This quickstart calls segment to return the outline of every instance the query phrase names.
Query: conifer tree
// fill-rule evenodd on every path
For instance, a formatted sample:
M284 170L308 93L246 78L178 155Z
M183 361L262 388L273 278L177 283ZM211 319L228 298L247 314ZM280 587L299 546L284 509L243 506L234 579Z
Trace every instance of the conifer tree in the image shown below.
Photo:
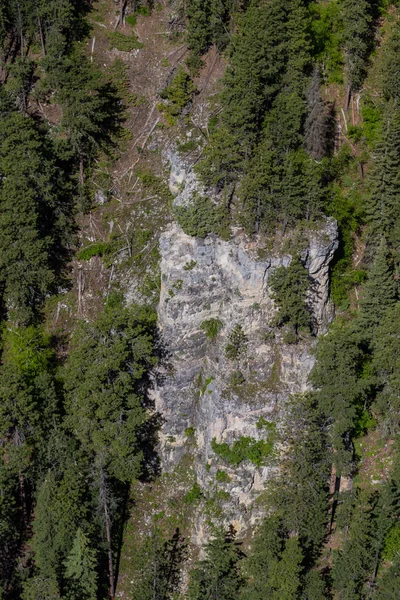
M215 532L213 539L208 544L206 548L206 558L200 562L191 574L188 596L188 600L237 600L241 589L244 583L239 571L239 560L243 556L235 540L234 530L230 530L228 533L221 529Z
M400 586L400 558L396 556L396 558L383 574L381 578L377 582L376 590L373 596L374 600L396 600Z
M329 126L328 117L325 105L321 97L320 90L320 73L319 68L315 67L307 92L307 105L308 113L305 121L304 130L304 143L307 151L313 159L319 161L327 154L328 148L328 142Z
M271 572L270 583L273 590L271 596L271 600L297 600L301 582L300 577L302 570L303 555L297 537L291 537L287 539L279 561L274 566Z
M54 157L55 150L47 136L42 134L31 119L20 114L12 113L0 122L0 225L2 232L0 243L0 278L4 301L9 312L21 323L28 323L36 317L45 295L54 290L64 281L65 261L69 256L68 245L71 241L73 212L68 179Z
M361 88L366 72L366 65L371 46L373 40L372 21L372 4L367 0L344 0L342 5L343 9L344 35L343 33L349 91L356 91Z
M326 418L319 405L318 399L315 394L298 394L290 398L286 408L287 416L281 435L282 442L286 447L280 462L280 473L270 485L270 502L281 519L285 530L295 532L305 553L311 561L317 556L325 537L327 526L329 481L331 472L331 455L328 449L328 433L326 425Z
M240 597L244 600L269 600L272 594L271 575L283 551L285 531L281 520L277 515L272 515L265 518L255 535L250 554L246 560L244 570L248 579L247 583Z
M253 2L239 20L238 30L232 41L229 66L226 71L221 99L223 110L221 114L221 125L212 137L206 150L201 172L206 183L219 186L230 183L236 180L247 164L258 138L260 128L266 109L269 108L279 88L280 79L284 71L286 53L286 49L282 42L285 38L285 20L286 10L280 0L274 0L270 2Z
M139 475L143 456L139 434L146 417L139 393L141 383L148 370L155 362L153 351L153 328L156 316L150 309L135 307L123 310L120 306L106 309L95 323L81 323L76 330L65 372L66 402L67 415L66 425L79 442L91 466L98 495L98 503L101 508L108 551L109 593L113 598L115 587L110 505L111 501L109 479L114 478L121 482L129 482Z
M397 21L394 25L390 36L386 43L382 58L383 63L382 65L383 91L387 99L393 99L396 103L400 98L400 86L399 82L400 78L400 26Z
M301 600L326 600L329 596L327 586L320 572L320 571L313 569L305 575L304 579L303 592L302 590Z
M397 287L392 270L388 263L388 248L385 238L382 238L370 270L368 279L364 286L363 293L360 303L360 315L356 326L365 339L372 339L375 329L382 321L387 311L396 304L397 291Z
M390 109L387 115L386 122L384 126L382 140L378 143L374 153L374 159L369 180L370 190L366 211L370 227L370 236L372 244L377 245L377 241L383 234L396 248L400 243L399 221L398 217L400 209L400 179L399 175L400 161L400 112L396 109Z
M349 467L352 457L351 434L356 424L357 416L364 406L373 382L369 378L363 379L359 375L364 356L363 352L358 343L359 337L352 329L351 325L332 327L328 335L320 339L316 352L317 361L311 375L311 381L317 389L317 399L322 411L329 423L329 435L332 446L335 451L332 457L338 469L338 475Z
M397 302L394 307L386 312L384 317L379 325L376 329L373 341L373 364L380 386L380 391L376 398L375 405L382 416L382 423L390 434L394 434L399 431L400 421L400 345L399 341L400 331L400 306Z
M332 568L333 587L341 600L352 600L363 597L362 592L368 576L372 574L373 562L374 526L371 505L367 498L363 501L359 501L352 516L350 530L341 550L340 550Z
M96 550L91 546L88 538L80 528L78 528L73 543L71 550L65 562L65 575L66 579L71 581L71 588L68 595L73 598L85 600L95 600L98 598L97 589L97 565Z
M211 42L210 5L210 0L189 0L187 12L188 20L188 40L190 55L187 63L190 69L195 73L201 68L202 64L201 58L207 51Z
M279 308L277 319L280 325L287 324L293 326L296 336L300 327L309 327L310 323L310 315L306 305L306 296L309 284L308 279L308 272L298 257L293 257L288 268L281 267L274 272L269 282L273 292L273 297Z

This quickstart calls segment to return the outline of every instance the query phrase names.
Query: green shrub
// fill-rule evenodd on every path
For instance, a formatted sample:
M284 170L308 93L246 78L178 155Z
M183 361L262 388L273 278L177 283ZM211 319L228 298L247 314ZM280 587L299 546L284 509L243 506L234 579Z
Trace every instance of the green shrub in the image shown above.
M139 6L136 10L136 14L137 14L144 16L150 16L151 14L151 10L149 6Z
M195 427L191 426L185 429L185 435L186 437L190 437L194 436L196 430Z
M389 560L393 560L397 556L400 554L400 526L396 522L389 531L386 537L383 555L385 559Z
M182 66L180 66L171 84L161 92L160 96L164 99L168 101L168 112L173 116L178 116L191 100L196 89L195 85L190 77L186 72Z
M138 40L137 36L133 33L129 36L122 33L118 31L110 32L109 31L108 36L111 47L123 52L130 52L135 49L139 49L143 47L143 44Z
M183 153L187 153L193 151L197 148L199 144L197 140L193 139L188 140L188 141L178 144L177 147L178 152Z
M82 249L77 252L76 257L79 260L84 260L89 261L91 258L96 256L101 257L109 255L112 251L112 247L110 243L106 242L98 242L91 244Z
M241 371L237 370L232 373L230 377L230 384L233 388L234 387L244 384L246 380Z
M200 484L195 483L191 489L185 495L183 499L183 502L190 505L195 503L196 502L201 499L202 495L201 489L199 485Z
M214 341L216 338L219 332L223 327L223 323L218 319L214 318L209 319L204 321L200 324L200 328L205 332L206 337Z
M131 15L130 15L125 18L126 23L128 23L131 27L135 27L135 26L137 22L137 18L135 14Z
M226 345L225 350L226 357L231 360L237 359L240 355L246 351L247 343L247 337L244 332L242 327L240 324L236 324L232 330L229 335L229 343Z
M216 481L220 483L227 483L231 481L231 479L228 474L224 471L218 469L216 473Z
M276 429L276 424L273 422L267 421L262 415L257 422L256 427L261 430L262 429L275 433Z
M183 268L184 270L189 271L195 268L197 264L197 262L193 260L190 260L192 261L186 263Z
M226 215L221 207L216 206L209 198L195 194L191 200L191 203L187 206L175 206L173 210L176 220L186 234L192 236L204 238L208 234L213 233L222 237L225 235L224 228L224 221L226 221Z
M270 436L271 439L258 441L250 437L242 437L234 442L232 446L230 446L226 443L217 443L215 438L212 439L211 446L213 451L219 456L231 464L237 466L242 462L247 460L258 466L260 466L264 464L267 457L270 456L273 450L274 442L274 436Z

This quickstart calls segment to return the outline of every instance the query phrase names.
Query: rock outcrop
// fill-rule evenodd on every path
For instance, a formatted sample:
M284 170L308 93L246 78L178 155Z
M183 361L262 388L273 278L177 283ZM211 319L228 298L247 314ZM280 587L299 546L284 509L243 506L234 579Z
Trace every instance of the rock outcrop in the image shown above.
M309 374L314 362L311 350L316 338L311 337L296 344L286 344L280 331L272 326L276 309L268 285L270 276L277 267L289 265L292 257L288 254L268 254L263 248L263 259L256 242L250 242L240 230L236 230L233 241L225 242L213 236L202 239L189 237L174 223L161 235L160 242L162 283L159 307L159 326L168 357L154 393L157 408L164 420L161 436L161 454L164 471L171 471L188 452L192 453L198 480L204 489L212 489L219 471L219 489L223 489L231 518L241 521L251 518L253 501L264 487L273 466L266 463L260 467L245 459L234 466L213 451L212 444L225 442L230 446L244 437L254 440L267 440L284 417L282 408L290 394L307 390ZM310 275L309 303L314 317L315 333L324 332L332 316L329 298L329 264L338 245L336 221L328 220L317 230L310 230L306 235L302 257ZM227 359L225 350L230 333L236 324L240 325L246 337L241 353L236 360ZM220 330L214 339L207 336L201 324L210 319L218 319Z

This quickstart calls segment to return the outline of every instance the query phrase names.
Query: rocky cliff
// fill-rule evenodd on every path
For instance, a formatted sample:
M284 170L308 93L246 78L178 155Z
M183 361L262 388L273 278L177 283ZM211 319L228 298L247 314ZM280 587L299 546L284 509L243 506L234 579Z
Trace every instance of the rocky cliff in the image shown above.
M292 255L266 250L253 241L249 241L241 230L236 230L232 241L226 242L212 236L202 239L188 236L174 223L160 237L162 285L159 306L159 324L167 356L155 393L156 406L165 419L161 434L161 454L164 471L172 471L187 453L191 452L198 481L203 489L210 490L218 481L218 489L223 490L224 510L228 517L238 522L253 521L256 513L252 507L274 466L265 451L273 446L274 432L284 417L283 407L290 394L307 390L309 374L314 362L312 353L315 337L310 336L295 344L286 344L281 331L272 325L276 311L268 284L271 273L277 268L290 263ZM338 244L336 221L327 219L320 227L303 234L303 248L301 254L310 275L309 301L316 334L324 332L332 316L329 294L329 266ZM238 324L245 336L239 356L234 360L227 358L225 349L231 332ZM240 439L257 450L253 461L225 455ZM217 335L211 335L204 324L212 320L219 330ZM265 457L256 459L260 450Z

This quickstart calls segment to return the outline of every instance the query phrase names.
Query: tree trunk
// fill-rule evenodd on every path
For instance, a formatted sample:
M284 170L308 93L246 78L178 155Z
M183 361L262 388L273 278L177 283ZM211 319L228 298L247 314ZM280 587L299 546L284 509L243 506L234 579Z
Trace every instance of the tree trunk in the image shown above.
M347 90L347 93L345 105L345 110L346 112L349 108L351 97L351 87L349 83Z
M120 0L119 14L115 25L114 28L115 31L118 27L121 22L122 26L124 23L124 16L127 0Z
M85 182L84 167L84 163L82 155L80 158L80 166L79 164L80 172L80 183L83 188Z
M38 16L38 22L40 37L43 55L46 56L46 51L44 37L42 25L41 20L39 14Z
M112 551L111 530L111 522L108 503L106 484L106 479L104 470L102 466L100 468L100 494L102 506L104 514L104 519L106 532L107 548L108 554L109 576L109 593L111 600L115 599L114 598L115 590L115 585L113 561Z

